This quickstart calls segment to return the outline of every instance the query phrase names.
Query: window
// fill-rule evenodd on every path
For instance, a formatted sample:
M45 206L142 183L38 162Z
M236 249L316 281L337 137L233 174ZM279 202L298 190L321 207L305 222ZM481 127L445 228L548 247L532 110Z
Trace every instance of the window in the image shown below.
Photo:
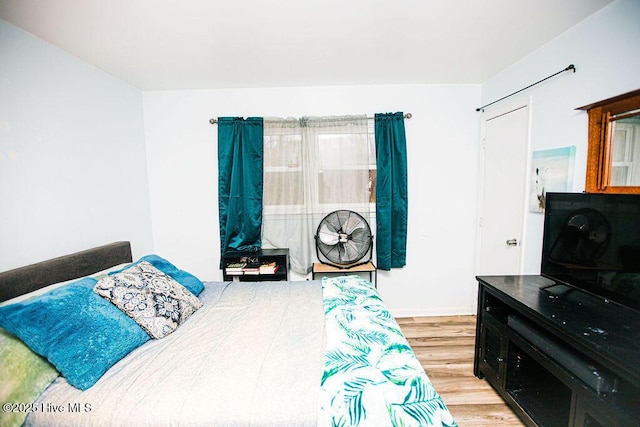
M376 160L373 122L364 116L314 117L298 119L265 119L264 136L263 243L263 247L290 247L291 269L301 274L309 273L315 253L314 237L317 226L324 216L335 210L348 209L360 213L373 228L372 220L375 213Z
M375 204L375 180L376 176L375 145L372 124L366 123L366 127L331 123L306 129L304 120L292 122L288 120L281 123L272 120L270 124L265 125L264 148L264 208L266 214L274 213L311 211L316 212L327 212L342 208L347 205L353 210L371 211L369 204Z
M278 206L288 209L294 209L304 204L304 180L302 168L302 139L300 134L292 133L272 132L267 135L265 129L264 142L264 189L263 202L265 210L274 212Z

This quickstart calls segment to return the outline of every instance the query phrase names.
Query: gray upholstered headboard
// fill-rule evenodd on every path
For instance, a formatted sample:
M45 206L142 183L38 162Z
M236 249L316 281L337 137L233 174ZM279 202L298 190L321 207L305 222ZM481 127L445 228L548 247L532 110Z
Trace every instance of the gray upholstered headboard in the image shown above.
M132 258L131 247L129 242L122 241L109 244L48 260L0 273L0 301L4 301L55 283L83 277L122 263L131 262Z

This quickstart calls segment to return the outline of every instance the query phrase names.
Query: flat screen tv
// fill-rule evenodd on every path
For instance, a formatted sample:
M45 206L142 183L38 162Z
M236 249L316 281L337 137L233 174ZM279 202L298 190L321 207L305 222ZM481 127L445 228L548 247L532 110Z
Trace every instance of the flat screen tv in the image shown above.
M547 193L546 198L541 270L541 274L549 278L592 293L636 310L640 311L640 195L615 194L559 193Z

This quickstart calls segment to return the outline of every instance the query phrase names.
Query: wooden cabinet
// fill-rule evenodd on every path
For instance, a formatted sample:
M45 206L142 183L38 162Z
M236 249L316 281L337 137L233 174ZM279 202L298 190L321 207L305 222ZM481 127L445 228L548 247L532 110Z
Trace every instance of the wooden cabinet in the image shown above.
M637 362L640 352L640 313L596 296L540 276L478 276L479 290L474 375L487 380L528 426L618 426L637 425L640 414L640 369Z
M282 249L263 249L255 252L229 251L224 254L222 260L223 276L223 280L228 281L275 281L288 280L289 262L289 249L284 248ZM267 272L259 267L269 263L274 264L276 268L276 272ZM237 265L243 265L241 268Z
M482 371L495 382L499 383L503 383L506 372L506 362L508 340L506 340L505 326L495 319L489 314L487 314L481 326L481 335L480 340L483 344L479 347L480 352L478 356L480 365L482 366Z

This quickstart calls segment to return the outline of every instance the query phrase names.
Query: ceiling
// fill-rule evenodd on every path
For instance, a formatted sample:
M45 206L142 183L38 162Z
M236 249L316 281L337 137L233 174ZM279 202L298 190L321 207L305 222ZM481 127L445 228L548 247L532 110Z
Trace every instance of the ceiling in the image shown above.
M220 1L212 0L0 0L0 18L142 90L212 89L223 88L372 84L470 83L480 84L611 2L606 0L269 0ZM552 64L551 71L566 64Z

